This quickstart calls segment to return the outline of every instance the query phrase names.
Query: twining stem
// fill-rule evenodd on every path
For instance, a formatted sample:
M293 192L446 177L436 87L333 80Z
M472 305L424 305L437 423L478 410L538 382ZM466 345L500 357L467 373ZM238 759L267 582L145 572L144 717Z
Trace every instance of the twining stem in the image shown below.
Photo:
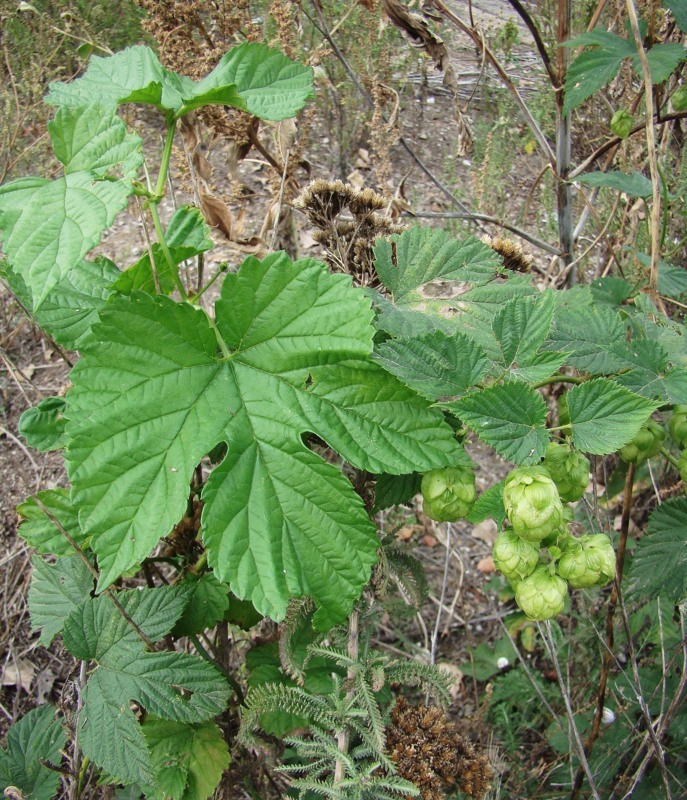
M629 463L624 489L620 534L616 559L616 574L609 601L606 618L605 633L605 646L599 683L595 712L591 730L584 748L586 756L590 755L599 733L603 711L610 668L613 657L614 635L614 617L619 598L630 519L635 472L635 465ZM569 800L576 800L581 788L584 773L580 765L577 771Z
M355 609L349 617L348 628L348 656L352 661L357 662L359 657L359 612ZM337 743L339 751L344 755L348 754L349 743L350 745L348 728L344 728L337 736ZM345 763L342 757L336 760L334 778L334 785L343 780L345 776ZM349 685L348 696L352 696L355 690L354 687L357 667L354 665L348 668L347 679Z
M643 38L640 30L636 7L633 0L626 0L626 6L641 65L645 89L644 93L646 112L646 135L649 165L653 192L650 219L651 241L651 270L649 278L649 294L652 300L656 301L658 293L657 289L660 237L662 194L661 180L659 175L654 126L654 104L651 73L643 43Z
M678 469L680 469L680 465L678 460L665 448L662 448L660 452L666 459L671 464Z

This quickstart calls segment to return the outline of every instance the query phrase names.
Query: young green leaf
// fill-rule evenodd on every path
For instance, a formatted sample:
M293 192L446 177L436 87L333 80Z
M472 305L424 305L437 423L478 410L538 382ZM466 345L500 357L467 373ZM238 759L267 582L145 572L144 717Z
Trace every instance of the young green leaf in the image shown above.
M431 400L436 400L443 396L455 396L464 394L476 385L486 372L488 365L487 358L480 346L459 332L450 336L439 331L417 338L391 340L376 347L375 359L388 371L423 396Z
M18 426L19 433L23 436L29 446L43 452L60 449L65 443L65 432L66 422L62 413L67 402L61 397L48 397L41 401L35 406L28 409L21 415Z
M473 524L477 524L483 521L489 517L493 518L500 527L507 516L505 509L503 499L503 489L505 481L500 481L481 494L477 499L469 515L467 516L467 520Z
M30 545L41 553L68 556L74 555L74 549L64 535L38 504L35 498L31 497L17 507L20 522L17 532ZM59 488L37 492L37 497L43 506L60 524L81 547L85 544L85 539L78 522L78 514L70 499L69 489Z
M113 221L116 214L126 206L131 187L120 181L98 181L91 172L75 172L53 181L30 178L19 179L0 188L0 231L3 235L3 248L13 270L21 277L32 300L30 310L38 309L62 280L74 273L75 267L91 248L99 243L102 233Z
M640 396L605 378L598 378L573 387L567 394L572 430L572 440L578 450L599 455L612 453L631 441L639 430L659 404Z
M211 722L191 724L149 718L141 726L150 752L151 764L156 776L155 787L146 791L147 800L205 800L212 796L220 781L223 773L230 765L231 759L227 745L218 726Z
M662 595L673 604L681 604L687 596L687 500L683 497L669 499L655 509L649 518L648 531L640 540L632 562L630 574L630 590L633 595L654 598Z
M30 711L9 729L6 739L6 749L0 748L0 791L5 797L18 796L3 793L9 787L15 787L25 797L35 800L49 800L56 796L60 783L60 773L48 767L46 763L58 768L62 760L62 751L66 744L66 735L59 720L55 718L55 708L50 705L44 705Z
M395 506L409 503L415 495L420 492L421 476L418 472L397 476L385 474L378 475L375 485L375 502L374 511L382 510Z
M213 244L208 226L199 210L185 205L175 211L164 238L175 266L186 260L212 248ZM170 294L174 291L175 285L169 264L160 244L154 242L151 247L158 282L156 287L149 251L145 253L136 263L121 273L111 285L111 289L126 294L136 291L143 291L153 295L158 291L163 294Z
M28 598L28 603L33 631L41 630L39 643L47 647L56 635L62 631L67 618L83 601L92 592L94 581L90 571L79 557L59 557L53 566L36 555L32 560L32 578Z
M443 404L457 415L486 443L490 445L503 457L520 465L534 464L543 457L549 438L545 427L546 415L546 405L540 395L530 387L520 382L511 382L501 385L497 385L467 395L461 399Z
M501 257L491 248L473 237L463 240L453 239L447 231L423 227L415 227L397 236L378 239L374 249L375 257L375 268L384 285L391 291L395 303L399 302L420 286L437 279L461 281L472 286L482 285L492 279L501 263Z
M93 103L88 105L72 108L65 107L58 109L54 119L47 125L56 158L64 165L65 174L88 170L98 177L102 177L118 166L125 177L133 177L143 162L142 141L138 135L129 133L124 123L117 115L115 105L104 105L100 103Z

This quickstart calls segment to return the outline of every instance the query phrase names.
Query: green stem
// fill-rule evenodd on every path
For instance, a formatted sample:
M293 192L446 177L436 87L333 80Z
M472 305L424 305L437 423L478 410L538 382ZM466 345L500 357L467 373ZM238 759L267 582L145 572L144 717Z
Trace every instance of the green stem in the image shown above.
M680 465L678 460L665 448L662 448L660 452L672 465L678 469L680 469Z
M207 317L209 323L214 332L219 346L224 358L228 359L231 358L232 354L222 337L214 319L208 314Z
M81 798L84 786L86 775L87 770L90 763L90 760L88 756L84 756L81 765L79 772L76 791L76 797Z
M164 195L176 126L176 120L168 118L166 136L163 149L162 158L154 195L149 202L149 206L159 244L169 268L173 281L183 300L188 300L188 296L179 276L178 270L165 239L158 210L158 206Z
M563 374L555 374L535 384L532 384L532 388L536 389L548 385L559 382L564 383L581 384L587 379L576 376L570 376Z
M223 262L220 267L206 284L192 297L190 301L192 304L196 304L201 296L205 293L220 276L228 271L228 264L225 262Z

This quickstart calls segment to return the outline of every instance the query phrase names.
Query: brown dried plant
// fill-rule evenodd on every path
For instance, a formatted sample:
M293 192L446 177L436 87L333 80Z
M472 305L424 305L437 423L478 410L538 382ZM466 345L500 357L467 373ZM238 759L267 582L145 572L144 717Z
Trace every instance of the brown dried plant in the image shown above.
M526 273L532 269L534 262L532 255L526 253L520 245L512 240L507 238L484 236L482 241L502 256L504 260L503 267L511 271Z
M482 798L491 788L493 771L486 757L477 753L473 744L459 732L456 726L439 707L409 704L401 697L392 712L390 725L386 729L387 752L396 765L399 775L417 786L423 800L440 800L445 797L448 790L459 790L473 798Z
M381 284L373 266L374 257L373 250L374 241L379 237L402 232L405 226L396 223L379 212L387 206L386 199L369 188L360 189L340 181L329 181L318 179L309 184L301 193L294 203L294 207L303 211L318 230L313 237L325 248L325 259L332 271L351 274L356 285L377 287Z

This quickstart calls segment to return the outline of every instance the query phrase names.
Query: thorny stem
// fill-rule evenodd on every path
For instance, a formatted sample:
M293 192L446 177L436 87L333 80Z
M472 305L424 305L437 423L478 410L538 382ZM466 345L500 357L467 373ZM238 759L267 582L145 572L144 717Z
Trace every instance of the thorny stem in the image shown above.
M616 562L616 574L609 601L606 618L605 633L606 639L597 695L597 700L592 727L585 746L585 753L588 758L591 753L599 733L603 711L610 668L613 657L614 635L614 627L613 623L615 611L619 598L630 519L635 470L635 464L629 464L624 489L620 534ZM583 775L581 765L577 771L569 800L576 800L581 788Z
M577 747L581 768L586 776L593 796L595 800L601 800L593 778L582 741L576 724L575 717L571 704L569 693L563 678L552 634L551 623L547 619L543 626L537 623L550 658L553 662L562 697L563 697L574 740Z
M356 663L359 657L359 611L354 609L349 617L348 628L348 646L347 650L349 658ZM339 751L344 755L348 754L349 743L350 745L348 728L344 728L337 736L337 743ZM334 778L335 785L343 780L345 776L345 763L343 758L336 759ZM347 696L351 697L355 691L354 684L357 668L354 664L348 668L347 679L349 686Z
M41 510L66 539L87 568L97 582L100 576L82 549L51 512L34 493L31 496ZM148 648L151 652L155 649L154 644L128 613L110 589L105 589L103 592L114 605L117 610Z

